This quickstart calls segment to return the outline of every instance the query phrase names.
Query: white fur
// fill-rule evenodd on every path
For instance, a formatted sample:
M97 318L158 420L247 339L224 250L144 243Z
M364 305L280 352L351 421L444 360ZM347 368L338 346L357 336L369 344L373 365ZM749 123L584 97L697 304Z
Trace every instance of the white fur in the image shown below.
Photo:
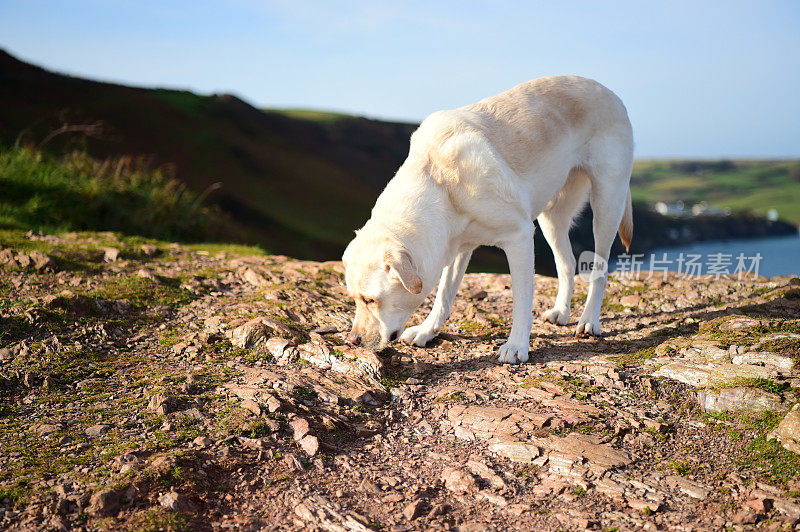
M423 347L442 329L473 249L480 245L495 245L506 252L512 278L513 322L510 336L498 353L499 362L517 363L528 359L534 289L533 219L537 220L556 258L559 288L554 307L546 312L543 319L563 325L568 322L575 267L568 231L574 217L589 198L592 207L596 253L606 261L618 227L631 237L629 181L632 165L632 132L624 105L612 92L594 81L573 76L556 76L527 82L501 94L463 108L433 113L412 136L409 156L377 200L370 219L344 253L348 289L358 302L351 338L361 338L366 347L380 348L386 345L392 332L399 330L439 280L437 296L432 311L422 324L404 330L400 339ZM585 309L576 327L576 334L601 335L600 309L607 280L605 276L591 282ZM421 280L422 292L414 295L399 282L398 269ZM411 257L412 267L402 268L384 256L402 251ZM362 296L377 300L373 304L359 303Z

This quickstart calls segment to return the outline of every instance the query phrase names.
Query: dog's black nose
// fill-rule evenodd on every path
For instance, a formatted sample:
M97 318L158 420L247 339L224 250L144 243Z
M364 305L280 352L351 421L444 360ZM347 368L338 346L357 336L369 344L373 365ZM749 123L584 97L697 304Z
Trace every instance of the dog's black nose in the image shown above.
M390 336L390 341L394 341L397 339L398 335L398 331L394 331Z

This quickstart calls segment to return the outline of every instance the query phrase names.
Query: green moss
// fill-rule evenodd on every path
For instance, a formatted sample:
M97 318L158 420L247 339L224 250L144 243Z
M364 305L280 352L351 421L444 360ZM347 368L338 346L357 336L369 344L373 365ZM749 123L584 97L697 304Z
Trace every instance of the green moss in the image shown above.
M637 364L649 359L656 357L655 347L650 347L633 352L609 357L615 364L621 367Z
M455 403L465 401L466 397L461 393L456 393L436 398L434 402L441 403Z
M771 393L780 394L790 388L789 383L779 383L770 379L761 377L751 378L744 378L738 377L730 381L719 384L714 387L716 389L720 389L738 387L747 387L760 389Z
M387 388L396 387L405 382L409 377L409 372L402 372L400 373L387 373L381 380L382 385Z
M300 385L296 385L292 390L292 394L299 398L312 401L316 399L318 395L316 391L309 387Z

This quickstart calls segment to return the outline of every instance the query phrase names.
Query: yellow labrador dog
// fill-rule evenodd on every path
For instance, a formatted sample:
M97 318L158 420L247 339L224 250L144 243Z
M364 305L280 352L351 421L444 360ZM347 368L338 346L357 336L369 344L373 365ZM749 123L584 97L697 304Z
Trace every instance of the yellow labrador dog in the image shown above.
M559 287L554 307L543 314L544 320L563 325L568 322L576 263L569 240L569 226L588 198L592 208L595 249L595 270L602 272L591 280L586 304L575 334L601 335L600 311L608 276L604 269L616 231L628 247L633 230L629 184L633 158L632 131L625 106L617 96L596 81L574 76L552 76L529 81L500 94L461 108L436 112L426 118L411 137L409 155L377 200L370 218L343 253L347 287L356 304L356 314L348 341L372 349L381 349L398 337L410 344L424 346L439 333L448 316L473 249L482 244L500 247L506 254L512 279L513 325L507 342L498 349L500 363L526 362L528 358L534 290L534 218L538 223L556 258ZM434 308L422 324L402 330L410 316L439 281Z

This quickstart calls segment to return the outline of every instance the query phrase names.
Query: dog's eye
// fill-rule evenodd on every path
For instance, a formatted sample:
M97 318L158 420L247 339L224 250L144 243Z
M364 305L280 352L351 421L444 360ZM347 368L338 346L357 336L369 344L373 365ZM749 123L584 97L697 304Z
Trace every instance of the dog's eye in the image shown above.
M364 303L368 305L374 303L375 301L375 300L371 298L367 298L362 296L362 298L361 298Z

